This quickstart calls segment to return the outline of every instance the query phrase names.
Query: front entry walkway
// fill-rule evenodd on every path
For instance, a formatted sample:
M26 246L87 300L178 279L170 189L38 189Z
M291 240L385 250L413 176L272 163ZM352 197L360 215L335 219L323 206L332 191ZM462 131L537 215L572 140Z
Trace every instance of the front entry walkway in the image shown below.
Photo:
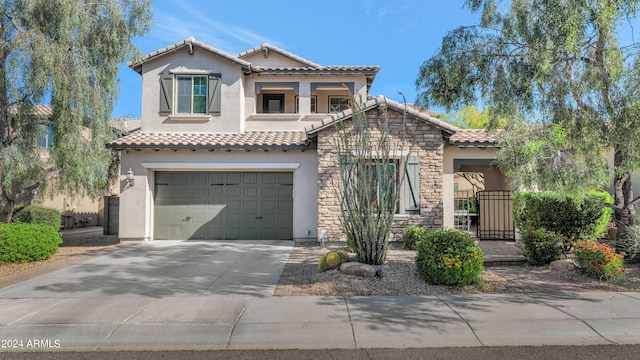
M292 248L294 241L264 241L156 241L138 244L41 276L1 289L0 298L50 298L54 297L77 298L115 296L121 297L138 296L156 297L231 294L263 297L272 296Z

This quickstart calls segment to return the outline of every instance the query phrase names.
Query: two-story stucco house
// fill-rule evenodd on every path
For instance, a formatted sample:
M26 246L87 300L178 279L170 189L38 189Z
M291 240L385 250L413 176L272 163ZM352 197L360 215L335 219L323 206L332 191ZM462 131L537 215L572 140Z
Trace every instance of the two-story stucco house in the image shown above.
M338 183L337 156L332 138L336 130L333 124L349 120L352 114L349 94L366 101L362 106L371 122L387 124L393 133L404 120L416 137L407 161L407 172L400 185L402 193L395 220L396 237L407 224L419 224L431 227L453 227L453 176L462 166L470 166L475 171L496 171L489 166L495 155L495 140L487 132L465 131L436 119L428 112L423 112L382 97L370 97L368 91L379 70L378 66L322 66L266 43L234 56L190 38L149 54L129 66L142 76L142 122L140 131L112 142L108 146L121 151L122 183L120 206L120 236L122 240L191 239L315 239L325 229L329 240L343 239L338 216L340 208L334 187ZM509 186L501 179L485 187L503 188ZM136 179L128 182L123 179L130 168Z

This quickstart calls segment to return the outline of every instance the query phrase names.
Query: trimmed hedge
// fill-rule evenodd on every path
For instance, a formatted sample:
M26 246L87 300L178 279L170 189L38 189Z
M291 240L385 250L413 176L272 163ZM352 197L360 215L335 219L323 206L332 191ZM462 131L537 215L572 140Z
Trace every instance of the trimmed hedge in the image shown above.
M563 237L557 233L543 229L525 229L522 234L522 241L524 245L524 252L528 263L534 266L541 266L546 265L560 256L561 252L561 248L557 246L558 243L563 244Z
M545 192L520 192L513 195L513 210L514 222L519 229L545 229L565 236L570 242L578 239L593 240L597 239L605 232L613 209L596 204L577 194L559 193L549 191ZM613 203L613 197L605 191L590 191L586 196L604 203Z
M417 243L417 254L415 259L418 272L428 283L451 285L460 287L479 282L484 268L484 254L468 233L458 230L452 229L441 231L435 231L428 234L426 239Z
M411 226L413 227L407 227L404 232L403 237L403 248L409 250L416 250L416 244L421 241L425 240L428 233L427 229L423 227Z
M61 228L61 213L58 209L49 208L37 205L29 205L16 213L13 221L34 224L38 224L51 226L57 229Z
M11 224L0 224L0 263L8 262L21 263L35 261L45 260L49 258L58 251L58 245L62 243L61 235L57 228L47 225L20 223L13 223Z

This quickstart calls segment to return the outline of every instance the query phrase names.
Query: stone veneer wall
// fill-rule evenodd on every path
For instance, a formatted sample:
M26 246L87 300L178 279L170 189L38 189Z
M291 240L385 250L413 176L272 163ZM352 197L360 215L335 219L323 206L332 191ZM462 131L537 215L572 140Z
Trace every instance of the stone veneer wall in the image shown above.
M416 119L406 117L406 128L407 138L414 139L411 156L420 156L420 214L404 215L403 220L394 220L392 232L394 236L392 240L400 241L405 227L410 226L423 226L433 229L443 227L443 192L442 188L444 147L442 134L440 130ZM334 137L337 131L336 127L330 127L319 132L317 141L318 167L318 233L323 230L327 231L327 241L341 240L345 242L346 237L342 231L339 218L340 208L335 186L341 186L337 150L335 144ZM373 126L377 126L387 120L389 130L392 136L401 136L402 132L403 114L392 110L384 111L375 108L366 112L369 123ZM350 127L351 120L344 124Z

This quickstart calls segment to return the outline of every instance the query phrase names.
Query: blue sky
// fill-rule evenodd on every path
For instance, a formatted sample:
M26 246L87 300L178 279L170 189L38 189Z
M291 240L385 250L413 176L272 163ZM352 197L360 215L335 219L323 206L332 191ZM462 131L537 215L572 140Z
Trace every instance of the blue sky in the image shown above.
M198 40L234 55L264 43L269 43L321 65L377 65L381 67L370 91L371 95L383 95L398 101L402 100L398 92L403 92L408 102L414 102L416 93L415 82L419 66L438 50L441 39L446 32L462 25L469 25L477 22L477 16L462 8L463 1L429 0L328 0L317 1L299 0L277 0L268 2L248 0L239 1L219 0L155 0L153 6L155 27L145 37L133 39L144 55L192 36ZM141 77L126 66L122 66L120 72L120 93L112 117L140 117L141 89Z
M234 55L264 43L269 43L321 65L377 65L381 67L370 91L370 95L383 95L401 102L400 90L405 95L407 102L414 102L416 94L415 81L421 64L436 53L445 34L459 26L477 24L480 16L463 7L464 0L275 0L270 2L250 0L153 0L155 28L145 36L133 40L146 54L191 37ZM111 117L140 117L141 99L141 77L124 64L120 70L120 95ZM632 30L640 27L636 18L621 26L621 45L640 40L632 37Z

